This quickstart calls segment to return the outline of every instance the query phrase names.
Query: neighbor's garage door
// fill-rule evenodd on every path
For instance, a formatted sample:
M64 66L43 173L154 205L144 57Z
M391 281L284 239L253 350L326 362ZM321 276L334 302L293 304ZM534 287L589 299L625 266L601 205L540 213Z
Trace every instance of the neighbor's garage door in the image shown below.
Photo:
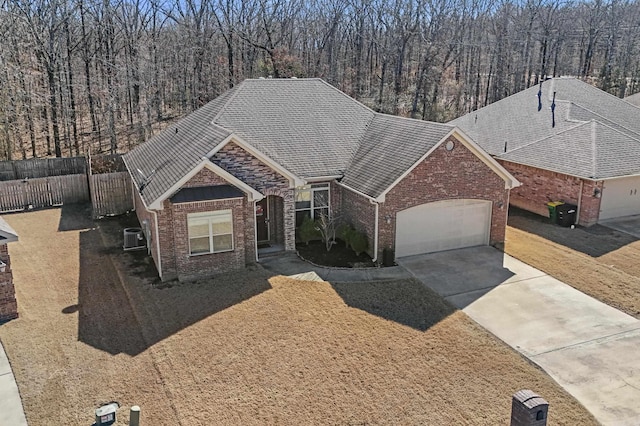
M399 257L488 244L489 240L491 217L491 201L463 199L461 200L449 200L423 204L397 213L396 238L396 256Z
M620 217L640 214L640 177L631 177L609 180L605 181L602 193L601 205L599 219L602 220Z

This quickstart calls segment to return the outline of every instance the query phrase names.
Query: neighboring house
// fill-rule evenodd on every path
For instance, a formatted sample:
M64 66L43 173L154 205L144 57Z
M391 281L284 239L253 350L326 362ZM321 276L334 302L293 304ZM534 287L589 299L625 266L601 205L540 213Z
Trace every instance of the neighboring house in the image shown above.
M15 297L15 291L13 283L13 278L7 244L18 240L18 235L6 221L0 217L0 323L13 319L18 318L17 303Z
M339 217L368 235L371 258L380 260L383 249L390 248L399 256L477 245L503 243L509 191L518 182L492 158L453 126L395 117L376 113L320 79L258 79L245 81L181 120L124 156L124 160L135 184L135 208L150 245L150 250L162 279L191 279L242 268L259 260L266 250L295 250L295 231L305 216L317 219L322 212Z
M578 205L578 223L586 227L607 219L640 214L640 109L625 101L574 78L553 78L542 83L541 87L535 86L461 117L448 123L458 126L521 182L522 186L511 192L510 201L512 205L543 215L548 215L546 203L550 201L561 201Z
M624 98L624 100L638 107L640 107L640 92L635 94Z

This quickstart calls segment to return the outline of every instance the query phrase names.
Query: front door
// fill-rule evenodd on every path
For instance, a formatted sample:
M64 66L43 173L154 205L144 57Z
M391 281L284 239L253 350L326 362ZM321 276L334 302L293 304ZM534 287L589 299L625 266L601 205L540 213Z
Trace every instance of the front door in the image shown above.
M255 214L256 216L257 238L258 242L269 241L269 218L268 203L267 196L260 201L256 203L256 210Z

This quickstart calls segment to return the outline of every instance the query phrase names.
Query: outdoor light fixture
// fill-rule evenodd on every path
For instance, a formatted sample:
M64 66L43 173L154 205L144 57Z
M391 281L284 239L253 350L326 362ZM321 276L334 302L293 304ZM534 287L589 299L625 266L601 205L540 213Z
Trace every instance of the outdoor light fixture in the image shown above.
M593 196L596 198L600 198L601 194L601 190L600 189L596 187L595 189L594 187Z
M386 215L385 214L384 219L387 224L391 224L392 220L392 216L390 215Z

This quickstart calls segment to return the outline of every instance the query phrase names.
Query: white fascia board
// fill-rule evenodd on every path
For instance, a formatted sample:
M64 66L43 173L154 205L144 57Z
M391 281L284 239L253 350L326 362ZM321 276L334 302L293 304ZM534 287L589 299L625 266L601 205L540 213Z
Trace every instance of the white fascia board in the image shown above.
M510 173L486 152L461 131L456 126L437 143L422 156L375 199L377 202L384 203L387 193L390 191L430 155L450 137L454 137L489 167L493 171L501 177L505 183L505 189L510 189L522 185Z
M206 168L221 177L228 182L237 187L247 194L249 197L249 201L260 200L265 197L259 192L218 166L210 161L208 158L204 157L201 162L188 173L186 174L168 190L161 196L156 199L149 207L150 209L161 210L163 209L163 201L170 197L199 172L203 169Z
M229 143L233 142L254 156L284 177L289 180L290 188L304 185L304 180L291 172L265 154L255 148L238 136L232 133L207 154L206 157L211 158L216 153Z
M371 202L374 203L378 202L375 198L365 194L348 186L343 183L336 181L336 184L350 191L367 199Z
M16 232L4 219L0 218L0 235L4 239L0 240L0 244L4 244L18 241L18 236Z
M492 170L502 178L505 182L505 189L512 189L521 186L522 184L491 156L460 129L457 126L451 133L445 137L445 141L451 134L479 158Z
M384 203L386 198L386 194L390 191L400 182L412 171L432 153L435 149L443 143L443 141L447 139L451 133L450 131L443 139L437 143L430 149L417 161L400 176L386 189L374 200L379 203Z

